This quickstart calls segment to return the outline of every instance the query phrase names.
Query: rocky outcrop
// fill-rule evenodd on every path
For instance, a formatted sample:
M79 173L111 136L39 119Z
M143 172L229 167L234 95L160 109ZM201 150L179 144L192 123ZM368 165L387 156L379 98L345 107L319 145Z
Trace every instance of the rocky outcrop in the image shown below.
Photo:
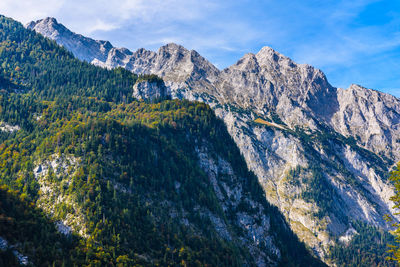
M1 237L0 238L0 252L5 252L3 251L11 250L15 257L17 258L19 265L24 266L28 266L26 265L30 264L28 257L20 253L16 248L18 246L14 245L10 245L8 241ZM18 245L20 245L19 243Z
M92 44L79 49L83 41L77 42L67 34L62 37L55 32L44 30L50 28L36 25L46 24L44 20L30 27L64 45L69 40L76 43L70 50L78 57L108 68L121 66L139 74L155 74L161 77L173 97L202 101L210 105L218 116L224 120L231 135L245 158L249 168L256 174L268 200L279 208L296 234L313 249L316 255L324 258L330 246L345 236L347 242L351 237L352 221L361 220L386 229L390 227L383 219L384 214L393 214L392 204L389 199L393 192L393 186L388 182L387 175L394 163L400 160L400 100L393 96L354 85L347 89L342 89L331 86L322 72L311 66L297 63L268 47L264 47L256 54L246 54L235 64L223 70L219 70L195 51L190 51L176 44L165 45L156 52L140 49L134 52L124 49L111 48L103 58L101 48L95 53L91 52Z
M11 125L6 123L2 121L0 121L0 131L12 133L13 132L18 131L20 130L20 126L16 125Z
M56 226L59 231L64 234L69 234L72 230L84 238L88 238L86 223L83 208L77 203L76 199L67 189L71 185L73 176L78 169L80 160L70 155L57 155L53 154L48 158L38 161L34 169L34 175L40 187L38 196L37 205L54 219L57 220ZM57 181L54 180L56 176Z
M158 99L164 99L167 97L168 93L167 94L167 89L162 81L151 81L147 80L141 81L140 80L134 85L133 90L133 97L140 100L147 100L154 101Z

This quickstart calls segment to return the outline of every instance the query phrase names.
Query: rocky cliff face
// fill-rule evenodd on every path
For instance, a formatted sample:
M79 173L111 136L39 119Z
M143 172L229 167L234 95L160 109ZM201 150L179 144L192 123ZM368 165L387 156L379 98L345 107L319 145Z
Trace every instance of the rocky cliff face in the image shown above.
M347 89L338 89L337 96L339 105L331 117L330 124L334 129L344 135L350 135L356 138L362 146L381 155L393 160L398 161L400 158L399 147L400 149L400 142L399 138L400 134L399 127L400 111L399 100L394 96L377 91L364 88L358 85L352 85Z
M164 84L163 82L154 82L146 80L142 81L138 81L134 86L133 89L133 97L134 97L140 100L145 100L147 99L151 101L155 101L154 100L166 98L168 94L167 89Z
M354 85L347 89L341 89L331 86L322 72L308 65L298 64L268 47L264 47L256 54L247 54L231 67L220 71L195 51L190 51L176 44L169 44L154 52L143 49L133 52L123 49L111 48L106 57L101 57L101 49L93 53L91 45L81 49L76 38L86 39L77 35L71 37L69 32L62 36L51 30L51 19L29 24L29 27L55 40L69 49L78 57L109 68L121 66L140 74L155 74L161 76L173 97L203 101L210 105L218 116L224 119L230 133L244 156L249 167L257 176L269 201L277 206L284 215L292 228L320 257L324 258L330 245L334 244L352 228L352 221L361 220L386 229L389 227L383 219L384 214L393 214L389 198L393 195L393 188L387 180L387 175L394 163L400 160L400 101L393 96ZM76 45L66 45L68 39ZM102 41L91 41L98 44Z

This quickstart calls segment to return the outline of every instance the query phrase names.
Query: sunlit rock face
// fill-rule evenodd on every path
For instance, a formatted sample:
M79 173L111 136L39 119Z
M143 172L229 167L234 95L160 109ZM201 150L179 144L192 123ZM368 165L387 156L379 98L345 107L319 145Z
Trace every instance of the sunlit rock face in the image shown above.
M167 97L168 95L167 89L164 83L147 81L140 81L135 84L133 88L133 92L132 96L140 100L148 100L153 101L159 99L163 99Z

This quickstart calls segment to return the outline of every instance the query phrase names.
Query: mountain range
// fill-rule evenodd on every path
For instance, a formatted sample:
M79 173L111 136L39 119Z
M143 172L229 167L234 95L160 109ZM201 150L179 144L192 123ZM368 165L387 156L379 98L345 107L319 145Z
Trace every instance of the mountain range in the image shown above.
M123 68L105 69L78 59L69 51L12 19L0 15L0 266L252 266L326 266L319 259L315 258L291 230L284 217L277 208L268 202L256 176L248 168L243 157L224 124L207 104L183 99L171 99L169 89L161 78L155 75L138 75Z
M314 255L330 265L351 264L345 260L350 251L353 263L358 265L363 250L379 253L387 246L381 241L391 227L383 218L387 213L398 220L389 197L394 196L394 188L388 178L390 171L400 159L400 102L396 97L352 84L347 90L331 86L323 72L309 65L296 63L269 47L264 47L256 54L246 54L233 65L221 71L198 53L176 44L163 45L157 52L141 49L133 52L125 48L114 48L110 42L94 40L72 32L52 18L27 23L26 30L14 25L10 29L11 21L2 18L3 43L2 86L7 93L12 88L18 95L30 91L45 102L38 104L35 119L31 115L26 123L9 114L2 118L5 131L18 142L22 142L25 131L37 122L43 127L48 124L54 132L47 133L46 140L34 150L31 171L40 188L36 204L57 221L61 232L73 232L88 240L94 239L92 223L105 221L116 213L97 213L92 217L84 213L85 194L61 189L71 184L71 177L78 177L81 169L103 178L103 171L109 175L102 185L123 214L129 207L114 199L117 193L139 205L151 215L145 218L155 227L167 227L162 238L167 240L170 233L177 235L173 245L157 252L128 255L136 262L147 264L174 262L174 249L180 241L188 246L188 251L195 251L193 240L186 240L186 235L201 236L199 243L207 247L219 246L238 255L235 259L212 258L201 263L233 262L237 265L318 265L323 264L309 258L288 227L304 242ZM129 153L121 156L109 146L106 155L97 160L85 156L87 147L93 153L104 154L93 149L84 130L77 130L70 138L56 133L82 120L83 129L92 128L101 144L106 147L106 127L101 120L115 119L116 147L139 146L140 141L134 136L154 136L148 143L152 148L142 160ZM160 143L178 152L176 159L195 171L187 174L190 183L185 183L178 170L168 171L174 178L164 181L166 187L175 192L159 189L162 184L146 187L139 179L127 184L123 177L132 175L129 161L134 161L144 178L157 180L149 169L149 161L163 166L176 163L162 161L175 153L158 147ZM144 125L156 127L156 132L137 129L124 128L126 118L133 118ZM93 104L77 104L80 100L71 100L70 106L55 99L61 94L85 97ZM76 152L60 153L56 146L45 153L40 151L48 144L63 144L65 151L76 142L80 144ZM34 31L53 40L84 62L73 61L72 56L28 30ZM113 172L101 169L99 173L92 169L90 159L113 170L115 161L124 166ZM184 230L169 229L173 222L160 226L159 222L171 216ZM107 85L100 85L98 78L105 76L119 87L110 91ZM193 193L190 185L203 188L189 205L185 200ZM66 65L61 75L46 76L62 63ZM211 108L169 101L201 101ZM29 46L33 40L41 45L22 53L20 47ZM38 49L43 55L58 52L48 63L44 56L35 56ZM158 119L177 129L176 133L158 125ZM57 118L66 112L68 121L62 126ZM100 121L94 125L89 114L96 114ZM206 256L187 253L200 262ZM88 77L74 71L87 69ZM132 192L140 196L139 200L131 200ZM374 263L392 266L383 260ZM212 227L203 228L204 219ZM139 75L131 77L124 69ZM224 144L226 151L217 143L227 140ZM212 114L223 120L223 127ZM210 235L217 239L207 244ZM202 179L200 184L196 184L196 175ZM168 212L154 216L160 209ZM69 212L62 213L66 202ZM177 200L176 193L186 196ZM113 208L103 203L105 210ZM134 137L128 142L124 136Z
M395 217L390 198L394 193L393 187L388 180L388 174L394 164L400 160L400 102L396 97L357 85L352 85L347 89L336 88L330 85L324 73L310 65L298 64L269 47L264 47L256 54L246 54L235 64L221 71L194 50L188 50L178 44L167 44L155 52L142 49L133 52L125 48L116 48L106 41L96 41L71 32L52 17L29 23L26 27L54 40L80 58L100 67L111 68L122 67L139 74L154 74L162 77L169 93L173 98L201 101L210 105L218 116L224 120L230 134L239 148L249 167L256 175L266 194L267 200L279 208L295 233L322 259L326 256L330 246L356 233L352 225L357 220L389 230L389 225L382 219L386 213Z

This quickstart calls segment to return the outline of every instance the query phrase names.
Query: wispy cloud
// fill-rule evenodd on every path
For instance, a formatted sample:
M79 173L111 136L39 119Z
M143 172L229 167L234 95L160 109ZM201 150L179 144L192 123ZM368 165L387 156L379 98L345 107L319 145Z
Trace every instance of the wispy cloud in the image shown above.
M22 22L25 23L30 21L48 16L55 16L64 4L65 0L54 1L42 0L25 0L21 1L9 0L0 0L0 12L5 15L17 19Z

